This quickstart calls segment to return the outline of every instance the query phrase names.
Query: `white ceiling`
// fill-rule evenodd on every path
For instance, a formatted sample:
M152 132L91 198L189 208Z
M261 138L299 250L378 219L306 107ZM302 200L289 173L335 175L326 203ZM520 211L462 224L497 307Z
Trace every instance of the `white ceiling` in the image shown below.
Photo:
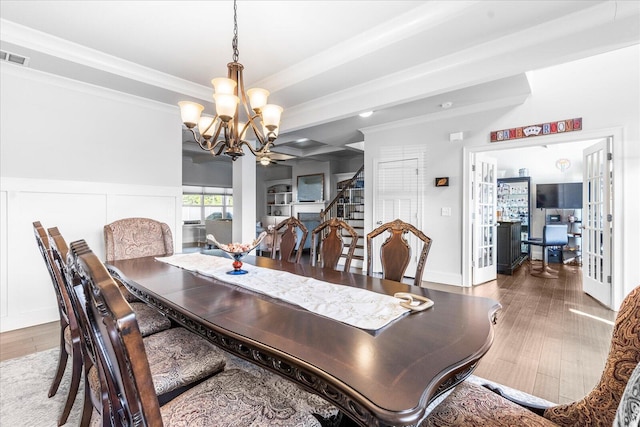
M640 1L309 1L238 1L239 60L245 67L246 87L259 86L271 91L270 101L285 107L276 151L300 157L323 159L328 154L346 156L357 152L345 145L363 141L361 129L407 117L442 113L441 103L452 102L449 114L463 113L479 106L495 108L522 103L530 91L524 72L640 43ZM232 61L233 1L0 1L0 46L3 50L29 57L29 67L175 105L179 100L188 99L204 103L212 112L210 78L226 75L226 64ZM296 141L303 137L315 141L302 148ZM357 114L370 109L376 112L366 120ZM196 155L194 144L186 144L188 154Z

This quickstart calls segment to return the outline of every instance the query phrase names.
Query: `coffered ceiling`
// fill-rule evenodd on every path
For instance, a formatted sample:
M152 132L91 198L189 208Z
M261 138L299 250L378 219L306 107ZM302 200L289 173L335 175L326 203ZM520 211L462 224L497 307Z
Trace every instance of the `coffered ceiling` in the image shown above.
M245 67L245 87L260 86L271 91L270 101L285 107L276 151L297 158L327 159L333 156L349 156L363 149L363 129L405 118L433 115L452 115L522 103L531 92L524 72L640 43L640 1L325 1L238 1L239 60ZM203 103L212 112L210 78L226 75L226 63L232 60L233 1L0 1L0 49L29 58L28 67L174 105L183 98ZM202 153L194 144L185 143L185 154L196 157ZM360 118L357 113L374 110L370 118Z

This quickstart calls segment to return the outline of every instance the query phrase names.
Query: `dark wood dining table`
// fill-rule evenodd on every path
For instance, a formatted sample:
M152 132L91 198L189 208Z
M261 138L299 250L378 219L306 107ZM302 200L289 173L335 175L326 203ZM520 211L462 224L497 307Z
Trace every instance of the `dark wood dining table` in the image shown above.
M376 331L363 330L310 312L292 304L210 277L176 267L150 257L109 262L107 267L113 276L121 280L134 295L159 309L179 324L203 336L224 349L281 375L332 402L356 423L363 426L394 426L415 424L422 418L429 403L468 376L492 344L495 314L502 307L495 300L428 289L354 273L348 273L259 257L248 256L243 261L261 267L280 270L332 283L356 287L391 296L397 292L409 292L424 296L434 301L434 306L424 311L407 314Z

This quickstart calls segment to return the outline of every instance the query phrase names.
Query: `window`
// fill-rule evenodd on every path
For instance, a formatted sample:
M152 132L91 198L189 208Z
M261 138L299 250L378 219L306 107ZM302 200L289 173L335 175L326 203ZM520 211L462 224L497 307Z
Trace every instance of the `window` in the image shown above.
M205 219L209 220L214 219L232 219L233 215L233 200L232 189L228 188L204 187L198 187L187 186L183 187L182 220L186 223L196 223L194 222L204 223Z

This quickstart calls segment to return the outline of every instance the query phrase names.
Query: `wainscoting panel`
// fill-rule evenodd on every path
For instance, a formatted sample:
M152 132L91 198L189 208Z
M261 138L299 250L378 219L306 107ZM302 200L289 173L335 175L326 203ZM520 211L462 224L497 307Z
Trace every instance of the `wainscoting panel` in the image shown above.
M68 243L84 238L100 259L104 259L103 225L120 218L137 216L153 218L167 223L171 228L176 242L180 242L181 228L178 224L181 219L181 187L128 186L119 184L70 182L66 181L7 179L3 178L1 195L2 223L0 230L0 263L2 267L0 293L0 331L6 331L58 320L57 304L48 272L36 245L32 225L32 221L40 221L45 228L57 226Z

